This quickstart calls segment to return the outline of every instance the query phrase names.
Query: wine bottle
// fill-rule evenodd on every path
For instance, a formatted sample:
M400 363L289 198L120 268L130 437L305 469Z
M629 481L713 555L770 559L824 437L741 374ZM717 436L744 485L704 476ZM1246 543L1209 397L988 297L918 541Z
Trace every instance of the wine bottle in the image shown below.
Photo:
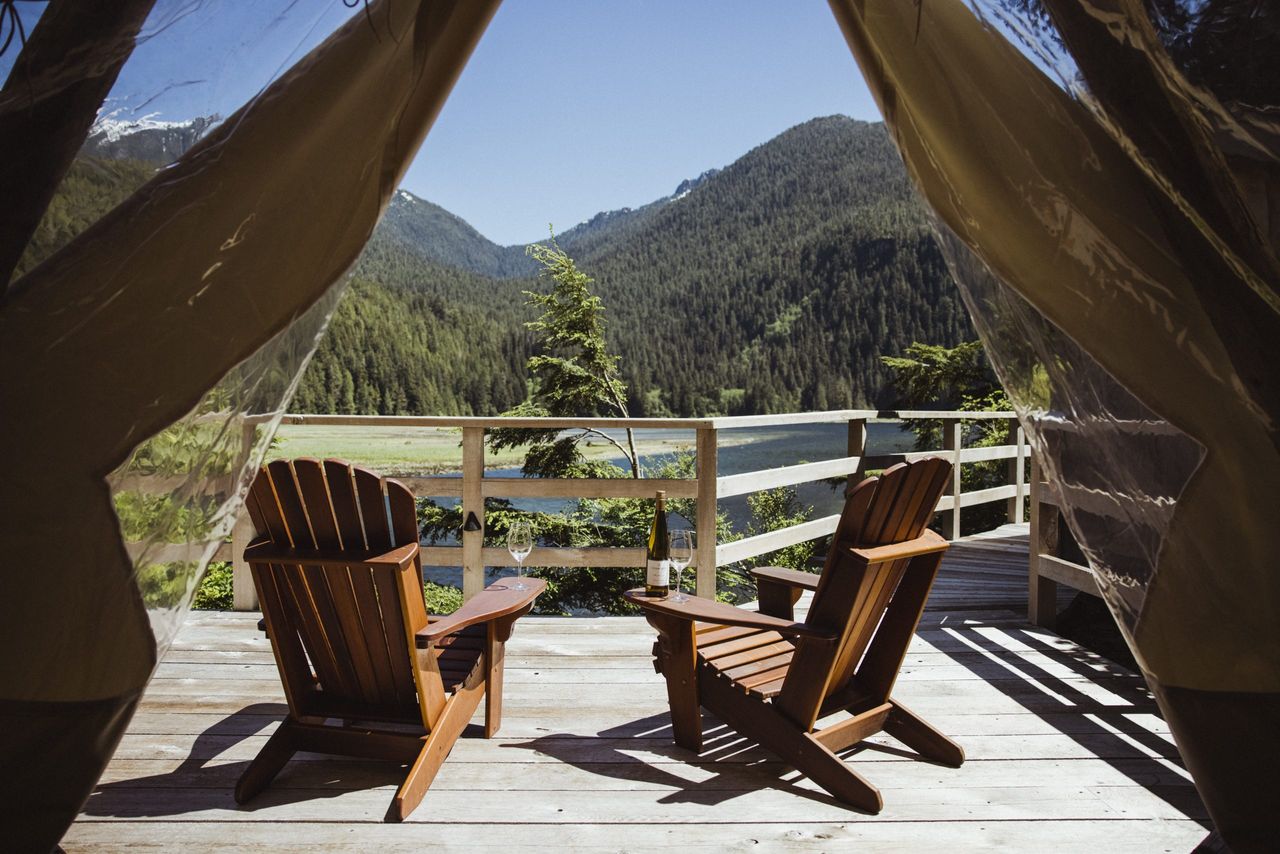
M666 597L670 591L670 573L669 550L665 501L666 491L657 491L655 513L647 544L645 595L649 597Z

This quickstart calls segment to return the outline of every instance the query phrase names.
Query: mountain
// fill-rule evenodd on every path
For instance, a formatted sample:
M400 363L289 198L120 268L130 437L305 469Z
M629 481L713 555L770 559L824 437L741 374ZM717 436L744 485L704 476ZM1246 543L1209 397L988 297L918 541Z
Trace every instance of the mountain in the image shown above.
M559 235L558 240L589 276L606 307L607 336L628 387L630 412L637 416L731 414L894 404L880 356L899 354L914 340L951 346L975 336L919 203L884 126L836 116L808 121L753 149L733 163L680 183L672 194L640 207L603 212ZM522 292L547 288L521 246L499 247L457 216L406 191L398 191L352 273L352 284L302 381L293 406L297 411L362 413L497 414L525 398L526 361L535 342L524 324L535 316ZM25 271L113 206L203 132L200 123L148 122L125 128L103 124L60 188L22 262Z
M106 159L82 156L75 160L51 201L15 269L13 279L20 278L126 198L155 174L157 164L125 159Z
M135 120L118 119L119 111L101 115L95 122L81 151L82 156L106 159L140 161L159 164L171 163L183 154L221 119L217 116L198 117L184 121L164 121L151 114Z
M808 121L753 149L736 162L680 184L672 194L642 207L603 212L557 236L560 244L593 279L607 310L607 334L631 393L630 410L637 415L761 412L893 403L880 355L901 353L914 340L953 345L974 335L920 205L884 126L836 116ZM501 248L440 207L401 191L367 248L356 274L392 287L430 294L452 305L474 307L507 330L509 353L530 345L520 326L534 315L520 292L547 285L533 278L521 246Z
M505 278L536 275L537 264L526 256L523 246L503 247L487 239L461 218L436 205L402 189L395 193L377 229L377 238L396 244L427 262L460 269L495 278Z
M780 411L860 405L890 405L887 374L878 356L899 353L914 340L953 345L974 335L920 203L884 126L837 116L808 121L755 148L678 199L669 202L618 239L576 244L573 253L582 268L597 279L597 291L614 317L610 334L642 414Z
M375 240L387 240L430 263L460 269L495 278L531 277L537 274L539 265L526 255L524 245L501 246L486 238L460 217L402 188L395 193L377 230ZM627 208L599 212L589 219L557 235L557 242L567 251L575 251L577 247L618 240L626 229L646 220L665 204L682 198L720 170L712 168L695 178L683 180L672 194L637 209Z

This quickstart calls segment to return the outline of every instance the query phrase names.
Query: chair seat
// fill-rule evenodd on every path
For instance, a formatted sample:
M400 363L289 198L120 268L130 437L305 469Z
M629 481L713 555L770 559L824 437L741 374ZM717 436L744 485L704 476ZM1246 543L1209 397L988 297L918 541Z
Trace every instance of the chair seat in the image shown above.
M455 635L442 639L436 648L437 660L445 690L450 693L456 692L478 664L483 654L486 636L486 625L482 624L466 628Z
M696 623L698 659L700 663L724 676L748 693L764 700L779 695L796 647L791 641L774 631L707 623Z

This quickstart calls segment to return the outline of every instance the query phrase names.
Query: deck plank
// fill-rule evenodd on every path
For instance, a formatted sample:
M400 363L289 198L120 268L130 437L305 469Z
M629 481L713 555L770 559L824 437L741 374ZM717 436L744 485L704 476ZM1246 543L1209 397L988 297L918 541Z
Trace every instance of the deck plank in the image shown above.
M968 759L960 770L916 760L893 739L881 733L846 755L884 794L885 810L876 817L843 807L771 755L704 715L706 750L696 757L672 743L663 683L650 667L651 630L641 618L525 618L508 646L504 725L497 739L465 737L457 744L422 805L404 825L381 821L402 772L391 765L301 753L249 808L233 804L234 781L276 728L286 708L267 643L256 630L257 614L193 614L167 653L99 786L61 844L66 851L161 850L414 850L521 851L680 850L896 851L925 849L1097 851L1192 850L1208 833L1204 810L1142 678L1024 620L1027 559L1016 538L955 546L905 662L896 695L966 747Z

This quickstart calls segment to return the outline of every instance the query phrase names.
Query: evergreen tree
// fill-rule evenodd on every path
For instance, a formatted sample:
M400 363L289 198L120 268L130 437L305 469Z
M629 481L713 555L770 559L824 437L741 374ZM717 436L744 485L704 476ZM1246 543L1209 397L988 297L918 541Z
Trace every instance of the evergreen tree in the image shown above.
M525 292L531 304L542 309L541 317L524 325L537 334L536 352L526 363L533 380L530 398L502 415L509 417L585 417L605 415L628 418L627 389L618 376L618 357L609 352L604 336L603 302L590 289L591 280L556 243L553 231L549 245L530 245L527 252L543 266L542 274L555 282L549 293ZM529 444L524 469L526 475L546 477L587 476L591 477L612 476L617 469L609 463L585 460L578 445L589 436L597 436L614 445L628 461L632 477L642 476L631 430L626 429L626 448L607 433L595 429L534 431L503 428L489 433L488 442L493 451Z
M992 371L980 341L971 341L950 348L916 342L906 348L906 355L899 357L883 357L882 361L892 370L901 405L908 407L972 412L1010 409L1010 401ZM962 490L971 491L1000 486L1006 481L1003 460L963 464L961 474ZM974 420L964 423L963 443L969 447L985 447L1002 445L1009 441L1004 421ZM973 508L962 516L963 533L987 530L998 526L1005 510L998 505L989 504ZM942 422L936 419L907 420L904 424L916 434L915 446L919 451L942 447Z

